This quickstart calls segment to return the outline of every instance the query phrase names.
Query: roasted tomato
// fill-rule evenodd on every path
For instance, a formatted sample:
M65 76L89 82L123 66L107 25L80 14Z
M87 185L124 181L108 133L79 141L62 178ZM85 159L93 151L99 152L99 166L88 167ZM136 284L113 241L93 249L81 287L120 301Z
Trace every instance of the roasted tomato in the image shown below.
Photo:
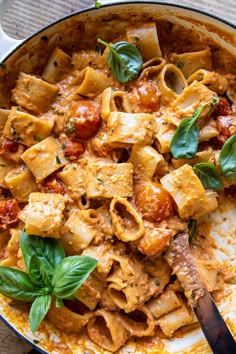
M65 130L67 134L73 138L82 139L88 139L94 135L99 129L101 123L100 110L99 105L91 101L77 101L73 103L73 104L69 112Z
M17 142L12 141L7 139L6 139L2 141L0 149L0 154L6 158L6 159L11 160L17 162L19 162L22 154L25 150L26 149L25 146Z
M84 153L85 149L82 143L77 141L71 141L69 140L65 142L64 156L70 160L71 161L78 159L80 155L81 155Z
M171 237L173 236L173 231L169 229L164 225L157 226L153 223L149 223L147 220L144 225L145 225L145 235L138 240L137 241L138 248L140 252L148 256L151 256L159 254L170 244Z
M218 116L216 120L217 122L217 126L220 133L221 134L227 138L228 138L235 133L236 133L236 117L228 115L229 116Z
M219 133L219 136L217 137L218 141L222 144L224 144L226 140L234 134L236 133L236 117L231 115L227 115L229 116L218 116L216 119L218 129Z
M158 111L160 102L160 92L158 91L158 87L152 82L142 80L137 82L136 86L132 87L132 88L127 94L127 101L132 111L137 112L146 112L150 113L151 112Z
M232 110L230 104L226 98L220 98L220 100L217 106L215 107L213 115L215 116L213 117L222 116L226 116L232 114Z
M136 205L138 209L146 220L153 222L159 222L167 218L173 214L173 202L172 198L168 192L164 189L160 183L154 182L146 182L138 188L135 199Z
M62 182L54 175L50 176L48 176L43 182L41 186L44 193L54 193L65 194L65 191Z
M5 229L13 227L17 224L18 220L18 215L20 210L18 205L15 199L10 199L8 200L0 200L0 229Z

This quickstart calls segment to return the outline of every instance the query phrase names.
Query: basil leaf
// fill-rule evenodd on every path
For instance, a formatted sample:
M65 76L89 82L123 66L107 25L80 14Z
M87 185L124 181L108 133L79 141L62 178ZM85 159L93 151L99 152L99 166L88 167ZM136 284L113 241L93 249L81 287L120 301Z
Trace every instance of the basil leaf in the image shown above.
M97 9L101 7L102 5L102 3L98 1L95 1L95 8Z
M236 178L236 134L234 134L225 142L220 153L219 158L219 162L221 169L223 175L230 181L234 181Z
M196 110L191 118L186 118L180 123L173 136L171 142L170 146L170 150L172 154L175 159L181 158L185 158L189 159L194 157L196 154L198 146L199 130L198 123L197 125L197 120L201 114L206 104L204 104Z
M211 163L206 162L202 162L194 165L193 168L194 171L201 181L201 182L205 188L207 188L217 190L223 190L224 188L223 184L221 180L220 175L215 165Z
M111 45L104 41L98 38L97 42L102 44L109 48L110 50L107 56L107 64L111 69L115 79L121 83L125 83L130 81L136 79L138 75L143 63L142 58L137 48L132 44L128 42L124 41L118 42L113 45Z
M34 334L37 329L47 313L50 307L51 303L52 300L50 295L48 294L46 295L40 296L36 298L31 306L29 317L31 331L32 331Z
M33 255L30 260L29 267L29 276L32 282L36 284L37 285L44 286L46 285L49 289L51 286L51 278L46 269L44 265L40 259L35 255Z
M193 240L196 234L197 222L195 219L190 219L188 223L189 238L189 242L190 244Z
M27 269L29 269L30 260L33 255L35 255L39 258L46 268L49 275L53 276L52 275L56 267L65 256L64 250L61 245L59 241L53 238L43 238L39 236L29 235L23 231L21 235L20 241L20 245L21 249Z
M62 299L67 298L74 294L76 291L87 278L90 274L95 268L97 264L97 260L86 256L70 256L61 261L55 270L52 281L53 291L52 291L55 296Z
M17 301L30 302L36 298L37 294L38 288L32 283L28 274L19 270L9 267L4 266L0 266L0 293L9 298Z

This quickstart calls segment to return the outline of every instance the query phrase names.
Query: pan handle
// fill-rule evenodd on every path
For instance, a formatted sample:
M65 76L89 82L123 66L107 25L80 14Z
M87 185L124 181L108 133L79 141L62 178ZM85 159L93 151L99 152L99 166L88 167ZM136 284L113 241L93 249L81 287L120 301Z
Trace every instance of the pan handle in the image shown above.
M1 42L0 49L0 64L3 60L4 62L4 59L10 52L12 50L18 46L22 41L23 40L18 40L10 37L4 32L2 26L2 22L3 16L6 10L15 0L0 0L0 44Z

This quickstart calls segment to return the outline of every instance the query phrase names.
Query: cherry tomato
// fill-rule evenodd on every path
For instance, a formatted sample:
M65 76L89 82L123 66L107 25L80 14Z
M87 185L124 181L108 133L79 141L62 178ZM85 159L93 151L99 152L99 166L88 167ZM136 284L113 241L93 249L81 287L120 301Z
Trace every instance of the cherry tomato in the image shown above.
M159 222L167 218L173 214L173 202L172 198L168 192L164 189L160 183L152 182L147 182L140 186L137 191L135 199L136 205L138 209L146 220L153 222Z
M134 110L137 112L153 112L159 110L160 93L159 93L157 85L156 85L152 82L142 80L142 81L137 82L136 86L132 87L131 91L127 93L127 97L129 102L134 105Z
M44 193L54 193L65 194L65 191L62 182L54 175L50 175L52 176L49 176L43 181L42 186Z
M227 100L226 98L220 98L220 100L217 106L215 107L213 115L215 116L213 117L222 116L226 116L232 114L232 110L230 104Z
M26 147L23 145L17 142L12 141L7 139L6 139L2 141L0 149L0 154L6 158L6 159L11 160L17 162L19 162L21 157L21 154L25 151Z
M76 101L72 106L68 115L68 119L66 123L66 133L73 138L84 139L88 139L93 136L97 132L99 128L101 123L100 110L99 105L92 101Z
M15 199L11 199L9 200L0 200L0 229L5 229L13 227L17 224L18 220L18 215L20 210L18 205Z
M231 115L227 115L229 116L219 116L216 118L217 126L219 133L218 137L217 135L218 142L222 145L226 142L226 140L234 134L236 133L236 117Z
M71 141L69 140L65 143L64 156L67 158L71 161L78 159L80 155L81 155L84 153L85 149L82 143L75 141Z
M220 133L221 134L227 138L228 138L234 133L236 132L232 131L230 130L233 129L234 126L236 131L236 117L232 116L228 115L230 116L218 116L216 120L218 129Z

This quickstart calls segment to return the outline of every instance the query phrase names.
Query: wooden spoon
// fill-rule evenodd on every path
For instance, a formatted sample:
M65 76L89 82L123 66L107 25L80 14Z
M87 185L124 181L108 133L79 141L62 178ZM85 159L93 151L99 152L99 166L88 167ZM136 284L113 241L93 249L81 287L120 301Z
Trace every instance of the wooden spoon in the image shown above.
M199 322L203 332L214 354L236 354L236 343L232 335L223 319L212 298L202 281L199 274L189 247L189 236L187 232L183 232L176 235L171 243L166 255L167 262L169 263L180 282L190 305L193 309Z

